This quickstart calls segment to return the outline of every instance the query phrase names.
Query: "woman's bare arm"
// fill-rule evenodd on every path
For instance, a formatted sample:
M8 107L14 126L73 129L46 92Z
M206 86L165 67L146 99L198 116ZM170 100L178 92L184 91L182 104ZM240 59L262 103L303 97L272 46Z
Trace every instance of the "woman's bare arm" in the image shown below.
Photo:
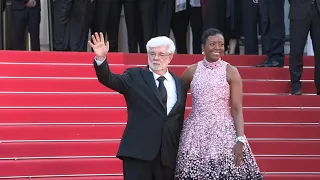
M192 64L194 65L189 66L184 72L181 77L182 79L185 83L187 87L187 91L188 89L189 91L191 80L192 82L193 76L197 67L197 64Z
M243 95L242 80L240 75L236 67L229 65L228 65L227 69L227 73L228 81L230 85L231 90L231 109L233 118L235 122L236 132L238 137L240 136L244 136L244 123L242 105L243 99Z

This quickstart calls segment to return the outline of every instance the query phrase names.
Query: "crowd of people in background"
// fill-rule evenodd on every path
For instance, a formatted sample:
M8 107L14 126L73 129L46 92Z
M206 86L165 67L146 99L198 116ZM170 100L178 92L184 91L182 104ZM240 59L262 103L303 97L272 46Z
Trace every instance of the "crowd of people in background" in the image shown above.
M259 54L259 35L261 38L262 54L267 55L267 59L256 67L284 67L285 32L284 11L285 0L50 0L51 5L53 46L53 51L87 51L88 33L101 32L105 34L110 44L110 52L118 52L119 29L122 9L124 11L129 53L146 53L145 47L148 40L156 36L169 36L172 30L176 45L178 54L188 54L187 32L190 25L192 33L192 44L193 54L201 54L201 35L207 28L217 28L223 32L225 39L225 45L226 55L240 54L239 46L241 37L243 37L244 54ZM290 70L293 94L301 94L301 77L303 64L302 59L308 34L310 33L314 49L315 63L315 83L320 95L320 0L288 0L290 7L289 15L290 23L290 39ZM31 50L40 50L39 32L41 17L40 0L11 0L12 18L12 50L25 50L25 30L29 30L31 42Z

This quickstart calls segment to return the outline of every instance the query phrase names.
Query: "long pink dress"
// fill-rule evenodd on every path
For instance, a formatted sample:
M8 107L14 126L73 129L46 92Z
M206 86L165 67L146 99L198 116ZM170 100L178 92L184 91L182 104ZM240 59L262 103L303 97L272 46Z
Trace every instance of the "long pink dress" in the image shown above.
M236 142L236 132L234 122L229 107L230 87L227 81L226 70L228 63L222 60L211 63L205 60L198 62L197 68L190 86L192 97L192 109L190 114L185 121L180 140L179 151L178 150L175 180L259 180L263 179L262 175L252 153L248 142L245 146L244 151L244 157L239 168L234 166L232 150Z

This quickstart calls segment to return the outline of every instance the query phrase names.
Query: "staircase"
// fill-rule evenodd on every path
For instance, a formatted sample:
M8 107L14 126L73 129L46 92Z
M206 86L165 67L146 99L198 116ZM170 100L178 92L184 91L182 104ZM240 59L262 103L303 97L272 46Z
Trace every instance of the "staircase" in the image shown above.
M121 136L126 124L126 106L123 96L101 85L96 79L93 64L93 53L28 52L0 51L0 175L0 179L10 179L19 180L26 179L49 180L122 180L122 162L115 157ZM245 131L259 166L264 173L265 180L320 180L320 96L315 96L313 57L305 57L304 63L303 86L303 96L289 96L290 89L288 68L255 68L254 65L263 62L265 56L224 56L225 60L238 67L243 80L244 92L244 105ZM108 56L111 69L114 73L122 73L127 67L140 66L144 67L147 61L145 55L133 54L113 53ZM201 59L202 55L175 55L170 67L171 72L181 75L187 66ZM186 115L191 111L191 98L188 98Z

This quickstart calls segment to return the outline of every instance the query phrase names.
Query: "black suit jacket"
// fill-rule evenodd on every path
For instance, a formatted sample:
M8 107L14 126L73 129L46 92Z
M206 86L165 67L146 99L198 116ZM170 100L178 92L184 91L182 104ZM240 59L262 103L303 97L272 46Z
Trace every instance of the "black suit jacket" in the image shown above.
M171 73L175 80L177 93L177 101L175 105L168 115L167 114L164 106L161 102L153 74L148 68L129 68L121 75L113 74L110 70L106 59L99 67L94 61L94 65L99 82L108 87L124 95L127 105L128 120L127 125L123 134L117 157L121 159L129 157L145 160L153 160L161 151L161 160L164 165L173 168L175 168L176 157L178 149L180 134L183 125L187 93L186 87L182 79Z
M311 10L312 0L288 0L290 4L289 18L295 20L302 20L306 18L310 10ZM313 0L316 1L317 6L320 13L320 0Z
M12 6L11 6L13 10L21 10L26 8L26 3L29 1L27 0L11 0ZM33 8L40 8L40 0L36 0L36 6Z

